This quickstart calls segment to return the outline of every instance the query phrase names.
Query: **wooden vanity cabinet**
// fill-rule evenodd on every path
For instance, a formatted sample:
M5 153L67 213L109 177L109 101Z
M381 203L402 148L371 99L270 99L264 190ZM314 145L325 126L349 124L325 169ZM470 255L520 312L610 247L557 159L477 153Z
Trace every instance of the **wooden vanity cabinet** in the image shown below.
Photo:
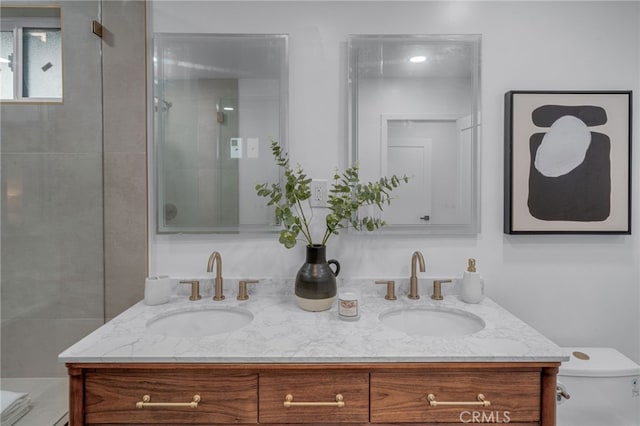
M108 424L112 423L127 424L201 424L256 423L258 418L257 389L258 377L256 373L231 372L219 372L209 369L196 369L185 371L179 368L171 370L116 368L114 369L87 369L84 373L83 411L85 424ZM188 405L199 400L196 408ZM156 403L167 404L166 406L147 405ZM137 407L142 403L143 408Z
M272 372L260 374L259 395L260 423L282 424L287 423L304 423L308 424L321 423L369 423L369 374L365 371L361 372L341 371L336 372L328 371L326 372ZM283 407L287 394L291 396L291 407Z
M559 363L369 363L339 364L85 364L67 363L70 380L70 426L93 425L209 424L214 425L249 424L324 425L443 425L473 423L500 423L518 426L555 426L556 379ZM200 397L197 407L189 406L196 394ZM147 394L148 403L158 403L162 405L140 405Z
M461 372L451 371L441 372L371 373L371 419L373 423L407 422L430 423L482 423L505 423L518 422L540 424L541 386L540 373L535 371L489 371L472 370ZM428 400L430 394L433 405Z

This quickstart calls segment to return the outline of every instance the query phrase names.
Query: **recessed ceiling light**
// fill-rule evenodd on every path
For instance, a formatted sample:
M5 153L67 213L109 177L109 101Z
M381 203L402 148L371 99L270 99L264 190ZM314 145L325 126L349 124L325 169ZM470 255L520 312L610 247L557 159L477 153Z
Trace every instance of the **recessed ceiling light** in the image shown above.
M409 61L413 63L421 63L426 61L428 59L424 56L414 56L410 58Z
M234 111L234 108L232 107L223 107L223 110L228 111Z

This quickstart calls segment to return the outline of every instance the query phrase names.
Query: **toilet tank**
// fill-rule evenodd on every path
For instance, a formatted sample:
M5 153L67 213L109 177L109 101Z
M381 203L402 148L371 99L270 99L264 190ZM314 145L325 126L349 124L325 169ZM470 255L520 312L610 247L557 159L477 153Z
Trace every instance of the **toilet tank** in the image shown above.
M613 348L564 348L565 353L570 356L570 361L562 363L557 379L559 389L564 390L570 395L570 399L559 398L557 409L557 426L640 426L640 366Z

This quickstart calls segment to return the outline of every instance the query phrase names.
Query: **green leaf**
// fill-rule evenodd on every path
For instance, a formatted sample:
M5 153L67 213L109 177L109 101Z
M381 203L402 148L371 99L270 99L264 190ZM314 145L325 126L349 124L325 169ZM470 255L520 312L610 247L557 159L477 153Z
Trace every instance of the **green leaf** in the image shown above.
M402 183L407 183L410 179L405 175L400 176L382 177L374 182L361 183L359 177L359 168L356 163L341 173L336 169L333 175L333 185L329 188L327 200L328 213L325 220L325 233L321 244L325 244L330 236L339 234L340 230L350 226L357 230L372 231L386 224L380 218L358 217L359 207L374 205L381 211L384 205L390 205L392 199L390 193ZM255 185L255 189L258 196L266 198L268 206L274 206L276 218L283 227L280 233L279 242L287 248L293 248L297 243L297 237L301 233L308 244L313 244L309 228L310 222L313 217L307 218L301 203L311 198L311 178L307 176L301 166L291 167L288 156L277 141L271 141L271 150L276 164L281 167L284 177L283 187L278 183L264 183Z

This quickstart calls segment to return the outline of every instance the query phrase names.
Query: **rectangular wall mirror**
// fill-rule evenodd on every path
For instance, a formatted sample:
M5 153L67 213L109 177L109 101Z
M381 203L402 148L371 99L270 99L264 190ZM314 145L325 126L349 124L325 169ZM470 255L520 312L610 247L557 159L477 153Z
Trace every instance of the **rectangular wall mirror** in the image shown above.
M288 68L287 35L184 34L154 34L154 132L157 166L157 233L174 233L256 232L273 230L275 223L274 212L255 193L255 183L279 180L279 170L272 158L270 147L271 140L277 140L286 146Z
M359 164L362 180L372 180L393 174L410 176L411 180L394 192L395 198L390 206L386 206L381 216L388 223L379 232L394 234L432 233L437 234L475 234L479 232L479 136L480 114L480 35L355 35L349 37L349 124L350 162Z

